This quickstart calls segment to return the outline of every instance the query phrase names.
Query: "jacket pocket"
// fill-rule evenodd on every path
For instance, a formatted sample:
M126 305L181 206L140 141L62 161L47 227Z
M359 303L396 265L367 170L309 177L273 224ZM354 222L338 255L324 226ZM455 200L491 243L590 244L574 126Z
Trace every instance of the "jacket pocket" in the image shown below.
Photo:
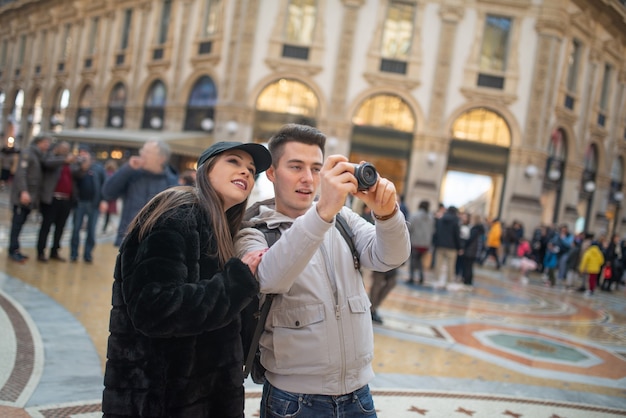
M349 341L346 334L346 345L353 344L352 349L345 350L348 353L354 353L355 357L350 360L361 366L370 362L373 357L373 330L371 320L370 308L371 304L367 295L357 295L348 298L348 303L350 311L349 320L349 326L344 326L344 330L351 330L352 341Z
M319 369L329 363L330 359L327 341L326 317L323 304L316 304L293 308L281 309L273 312L272 316L274 353L276 365L279 369L308 369L312 368Z

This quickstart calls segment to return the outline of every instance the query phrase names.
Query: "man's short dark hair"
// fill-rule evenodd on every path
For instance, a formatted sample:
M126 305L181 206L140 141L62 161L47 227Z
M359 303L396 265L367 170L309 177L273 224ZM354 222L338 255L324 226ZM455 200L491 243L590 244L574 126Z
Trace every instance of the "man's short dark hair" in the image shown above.
M268 143L268 148L272 156L272 162L274 166L279 160L283 153L284 145L290 142L297 142L309 145L317 145L324 155L324 152L326 137L322 132L315 128L307 125L293 124L286 124L281 127L279 131L274 134L270 139Z
M418 207L419 209L423 209L424 211L428 212L430 207L430 202L427 200L423 200L419 203Z

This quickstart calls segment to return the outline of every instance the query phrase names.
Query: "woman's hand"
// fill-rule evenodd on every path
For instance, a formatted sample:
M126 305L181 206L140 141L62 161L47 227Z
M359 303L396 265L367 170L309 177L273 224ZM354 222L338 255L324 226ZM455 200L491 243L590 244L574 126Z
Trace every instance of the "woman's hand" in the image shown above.
M269 248L264 249L252 251L246 254L241 258L242 262L246 264L249 268L253 275L255 275L257 269L262 257L267 251Z

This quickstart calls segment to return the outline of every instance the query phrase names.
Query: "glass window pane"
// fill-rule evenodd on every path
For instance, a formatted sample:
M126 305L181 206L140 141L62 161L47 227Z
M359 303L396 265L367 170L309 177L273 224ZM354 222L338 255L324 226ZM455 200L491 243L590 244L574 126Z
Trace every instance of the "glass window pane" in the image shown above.
M215 107L217 100L217 94L216 87L212 79L207 76L202 76L195 84L190 95L188 103L188 107Z
M511 145L511 136L509 128L505 120L499 115L485 108L478 108L467 111L463 114L454 122L452 135L456 139L461 139L474 141L507 147Z
M206 0L204 14L202 32L202 37L205 38L215 34L217 30L218 14L220 7L220 0Z
M566 149L565 134L562 129L557 129L551 135L548 147L548 154L552 157L556 158L563 161L566 159Z
M591 144L587 149L585 153L584 164L585 170L591 172L595 173L597 170L597 153L595 145Z
M19 49L18 62L19 67L23 64L26 46L26 36L21 34L20 38Z
M623 161L622 157L621 157L614 159L611 171L611 179L614 181L621 182L623 177Z
M121 108L125 107L126 97L126 89L122 83L117 83L114 87L110 95L109 100L109 107Z
M297 114L313 118L317 117L318 99L314 92L306 85L298 81L286 79L282 79L265 88L257 100L257 110L281 113Z
M303 45L311 45L313 38L313 34L315 26L317 9L315 0L290 0L288 8L287 25L285 29L285 41Z
M413 132L415 127L415 118L408 104L400 96L385 94L380 94L369 98L363 102L352 120L353 124L383 127L406 132Z
M145 105L151 107L164 107L166 103L166 91L165 86L162 81L156 80L152 85L148 93L148 96Z
M71 42L72 44L71 31L71 26L72 25L68 24L65 26L64 33L64 37L62 43L62 52L61 56L62 60L67 61L70 55L72 47Z
M480 57L480 66L481 70L503 72L506 70L509 38L512 20L506 17L488 15L486 20Z
M414 11L415 7L413 4L409 4L397 2L392 2L389 7L383 30L382 51L382 57L405 60L408 58L412 40L413 32Z
M95 55L96 51L96 45L98 29L99 19L98 17L94 17L92 20L92 24L88 42L87 53L87 55Z
M120 48L121 50L125 50L128 46L131 26L132 18L132 9L126 9L124 16L124 22L122 30L122 34Z
M163 0L163 6L160 24L159 33L158 44L160 45L166 43L169 26L171 10L171 0Z
M599 105L601 109L605 111L608 110L607 107L610 90L612 71L612 66L609 64L605 64L604 71L603 81L602 86L600 101Z
M572 49L568 61L567 89L570 92L575 93L577 84L578 70L580 59L581 49L581 45L578 40L574 39L572 42Z

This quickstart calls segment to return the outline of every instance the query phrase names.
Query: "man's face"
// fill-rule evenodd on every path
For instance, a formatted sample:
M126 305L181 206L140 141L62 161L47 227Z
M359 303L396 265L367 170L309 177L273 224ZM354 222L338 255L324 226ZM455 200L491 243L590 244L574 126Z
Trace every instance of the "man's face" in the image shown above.
M143 169L155 173L159 173L163 171L164 162L165 159L163 155L161 155L159 147L156 142L146 142L138 153L143 160Z
M287 142L284 147L284 151L278 162L267 170L267 177L274 185L276 201L276 210L294 219L302 215L311 207L320 184L320 172L323 165L323 153L317 145L311 145L295 142Z

